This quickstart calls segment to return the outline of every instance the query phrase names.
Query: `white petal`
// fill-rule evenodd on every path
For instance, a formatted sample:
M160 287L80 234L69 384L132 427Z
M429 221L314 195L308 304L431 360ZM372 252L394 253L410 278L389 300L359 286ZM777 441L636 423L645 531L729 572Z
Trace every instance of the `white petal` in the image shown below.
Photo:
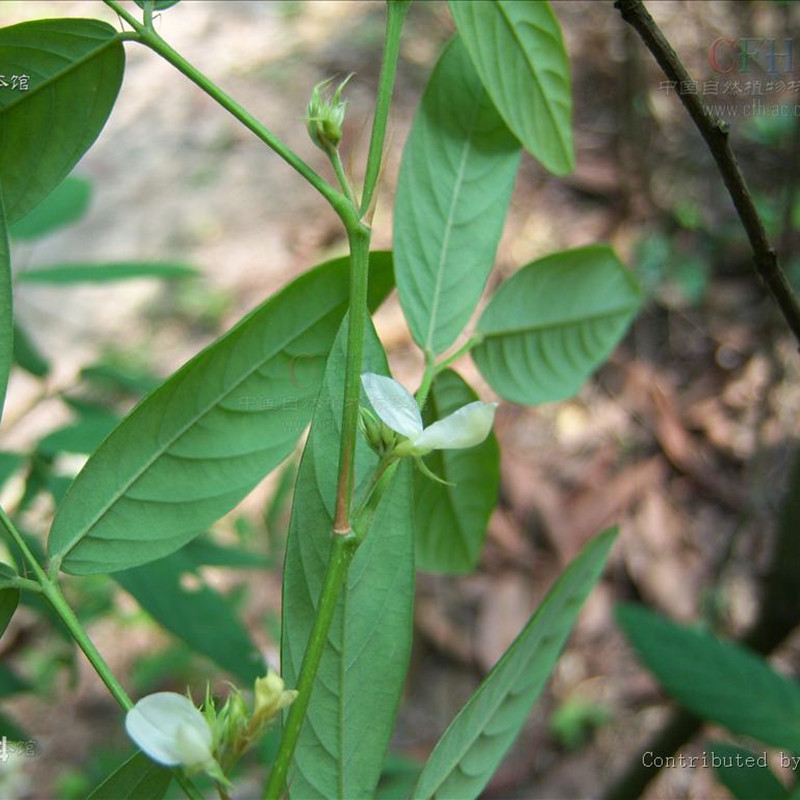
M422 453L435 449L461 449L476 446L485 440L492 428L497 403L486 403L477 401L466 405L441 420L434 423L413 439L414 448Z
M181 759L180 763L187 767L197 767L208 763L212 760L211 743L211 732L206 724L204 730L189 724L181 724L176 731L176 745Z
M144 697L127 713L125 724L126 730L137 746L151 758L159 763L169 766L183 765L190 766L183 761L184 752L178 737L178 730L189 727L193 730L193 740L205 742L210 758L212 735L204 717L187 697L171 692L161 692ZM187 735L183 733L180 739L185 740Z
M371 373L364 373L361 377L364 389L375 411L382 421L393 430L407 437L411 438L422 432L423 424L419 409L412 395L400 384L390 378Z

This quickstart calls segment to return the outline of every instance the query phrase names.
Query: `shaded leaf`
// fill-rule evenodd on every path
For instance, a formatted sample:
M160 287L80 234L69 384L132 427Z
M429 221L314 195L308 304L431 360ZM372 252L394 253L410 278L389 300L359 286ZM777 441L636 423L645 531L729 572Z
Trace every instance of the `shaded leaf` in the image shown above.
M13 358L18 366L36 377L45 377L49 374L50 366L23 328L18 325L13 326Z
M90 283L96 284L143 278L174 279L182 279L199 276L198 271L194 268L180 263L146 261L142 262L133 261L104 264L82 263L68 263L22 272L17 277L18 282L56 284L66 285Z
M1 638L11 620L19 604L20 598L20 592L19 588L6 586L2 585L3 579L12 579L17 577L17 571L8 565L0 563L0 636ZM5 669L0 663L0 670Z
M575 164L571 126L572 108L569 63L558 22L547 1L493 0L486 2L465 2L450 0L449 5L458 31L489 95L509 128L529 152L551 171L560 175L570 172Z
M84 216L89 205L91 194L91 183L85 179L69 175L26 215L10 226L9 233L12 239L26 240L42 237L74 222Z
M539 609L444 733L425 766L412 796L416 800L432 798L467 800L478 797L520 731L532 707L542 690L586 598L600 576L616 536L616 530L609 530L594 539L570 565L547 595Z
M166 794L171 781L171 772L155 763L142 753L137 752L127 760L98 786L94 790L86 800L161 800Z
M476 364L493 389L509 401L530 405L556 401L571 396L612 351L626 330L640 305L640 292L634 279L607 245L595 245L557 253L528 264L505 281L491 299L476 327L484 339L472 352Z
M7 229L2 196L0 196L0 418L2 414L13 357L13 311L10 254ZM2 132L0 132L0 141L2 141Z
M60 184L100 133L111 111L121 84L125 62L124 49L118 33L104 21L87 19L54 19L30 21L0 29L0 60L7 75L30 76L28 90L7 90L0 93L0 178L8 222L12 223L24 217Z
M4 713L0 712L0 736L5 736L9 742L25 742L30 741L29 734L17 725L18 724Z
M23 463L25 459L22 454L6 451L0 451L0 487L16 472Z
M269 472L291 452L309 419L322 379L326 358L348 303L348 259L337 259L306 273L248 315L230 331L195 357L133 410L94 453L72 485L56 513L48 544L49 556L62 560L61 569L78 574L111 572L155 560L179 548L236 505ZM391 255L381 253L371 256L371 306L375 308L391 288Z
M69 453L88 454L92 453L119 422L118 418L110 414L103 414L98 413L84 416L78 421L52 432L41 439L37 446L39 452L47 456L53 456L63 452Z
M243 681L249 684L267 672L262 657L225 598L197 577L195 561L185 553L180 551L149 564L115 573L113 577L160 625L185 642L191 649L208 657ZM183 581L188 576L196 587L189 589L184 586Z
M412 513L409 468L402 464L377 511L372 528L354 556L333 621L288 783L290 797L302 800L325 798L372 799L380 776L382 762L391 735L410 652L414 582ZM296 685L322 586L331 541L343 395L346 329L344 325L328 362L325 381L299 471L284 570L282 641L282 672L288 686ZM363 496L365 482L376 465L376 458L360 437L356 458L357 496ZM388 374L384 353L373 331L367 333L364 371Z
M157 11L165 10L177 4L181 0L154 0L154 10ZM140 8L144 8L144 4L143 0L133 0Z
M432 451L424 460L434 474L453 485L445 485L431 480L418 471L414 473L416 551L415 556L418 569L439 572L469 572L477 565L484 542L489 518L497 500L499 489L499 450L495 436L492 432L482 444L469 449ZM454 372L447 370L436 377L423 415L426 426L465 405L478 399L473 390Z
M17 694L29 691L32 689L31 685L16 675L6 664L0 663L0 698L6 697Z
M774 671L767 662L752 652L736 644L720 640L710 634L677 625L656 614L636 606L619 606L616 613L618 623L643 662L654 675L668 694L693 713L724 726L734 733L749 736L769 744L800 753L800 686Z
M521 151L519 144L506 127L487 95L461 42L456 38L445 50L430 79L404 149L398 183L394 222L394 246L396 278L401 303L414 339L423 348L438 354L451 345L468 321L480 297L493 262L511 196Z
M719 780L731 793L736 800L784 800L790 795L769 767L756 762L762 757L749 750L726 743L714 742L707 748L711 751L712 763ZM713 763L715 757L721 760L717 763Z
M205 536L194 540L185 545L181 552L194 567L211 566L244 569L265 568L269 563L269 559L262 554L236 547L219 545L209 537Z

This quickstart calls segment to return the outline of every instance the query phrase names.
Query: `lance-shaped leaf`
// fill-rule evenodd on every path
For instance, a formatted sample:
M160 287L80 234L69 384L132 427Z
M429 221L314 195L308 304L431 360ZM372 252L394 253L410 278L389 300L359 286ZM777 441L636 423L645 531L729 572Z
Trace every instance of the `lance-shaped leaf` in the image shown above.
M13 327L13 359L18 366L36 377L46 377L49 373L50 365L23 328L16 324Z
M414 339L423 348L438 354L452 344L473 313L492 265L508 208L521 152L519 143L506 127L486 93L461 42L456 38L445 50L430 79L404 149L398 184L394 223L394 246L397 285L402 306Z
M776 672L761 657L737 644L723 641L707 633L677 625L659 615L635 606L623 606L617 609L617 620L643 662L654 674L666 692L686 708L697 715L726 727L734 733L749 736L774 746L800 753L800 685Z
M22 218L60 184L99 135L111 111L121 85L125 60L123 44L117 31L105 22L88 19L53 19L31 21L0 29L0 60L9 86L0 93L0 177L9 224ZM28 88L22 88L26 77Z
M114 578L160 625L184 641L193 651L205 655L249 685L266 672L266 666L257 648L225 598L203 582L196 574L196 562L192 555L181 550L153 563L115 573ZM190 575L196 587L186 589L182 580Z
M470 572L476 566L485 538L488 521L497 500L499 488L499 449L493 432L484 442L468 450L435 450L424 458L430 470L450 485L442 484L431 480L418 471L414 475L416 551L415 556L418 569L450 573ZM477 400L476 393L454 372L448 370L436 376L424 413L424 421L428 425Z
M88 207L91 195L91 185L87 180L77 177L69 176L62 182L43 200L21 219L11 226L9 232L12 239L26 240L42 237L76 221L84 215Z
M546 597L541 606L445 732L427 762L412 795L415 800L446 799L471 800L478 797L523 726L532 706L541 692L586 598L600 576L617 533L614 529L600 535L588 545L562 575Z
M8 381L14 355L13 334L13 316L10 253L6 221L2 196L0 189L0 418L2 414Z
M0 637L2 636L11 620L18 606L20 598L20 591L18 587L13 586L8 583L17 577L17 572L10 566L6 564L0 563ZM0 689L0 697L3 693Z
M240 501L271 470L291 452L308 421L323 377L325 362L348 302L348 259L338 259L306 273L248 315L227 334L199 354L139 404L103 442L75 480L56 513L47 548L68 572L87 574L125 569L165 556L196 536ZM371 304L374 308L391 288L391 259L387 253L371 256Z
M501 285L482 314L477 327L484 340L472 351L475 363L496 392L512 402L531 405L556 401L571 396L612 351L626 330L641 304L640 291L634 279L609 246L597 245L560 252L528 264Z
M94 790L86 800L160 800L166 795L172 776L169 770L156 764L141 752L137 752L127 760L98 786Z
M316 798L367 800L373 798L392 729L410 653L414 582L412 512L409 468L402 464L375 515L372 528L356 553L343 588L295 754L294 768L288 783L290 797L305 800ZM298 475L284 571L282 642L282 674L288 686L295 686L315 615L328 557L333 522L345 358L345 336L340 334L328 364L325 380ZM357 497L363 496L364 484L378 460L360 438L356 457ZM373 331L367 333L365 370L386 374L387 368L384 354Z
M559 24L547 0L484 0L477 2L450 1L449 6L460 35L488 93L507 125L527 150L548 169L559 175L569 173L575 164L571 127L572 105L569 64Z
M66 285L91 283L96 284L146 278L169 280L197 277L199 273L192 267L179 263L151 262L120 262L104 264L82 263L68 263L26 271L17 275L17 281L23 283L52 284Z
M788 792L768 766L761 762L762 754L757 754L744 748L721 742L712 742L707 749L711 755L712 764L719 780L731 793L736 800L785 800L790 796Z

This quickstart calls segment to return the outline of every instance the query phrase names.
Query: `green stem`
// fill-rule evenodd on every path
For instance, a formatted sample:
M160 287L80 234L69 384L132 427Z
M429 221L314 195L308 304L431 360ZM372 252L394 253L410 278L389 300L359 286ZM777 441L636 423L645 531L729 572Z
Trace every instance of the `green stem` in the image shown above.
M360 212L363 218L369 211L380 174L384 144L398 60L401 35L410 0L389 0L388 4L384 51L367 163Z
M357 205L351 185L344 170L339 152L337 148L332 148L328 154L330 159L336 176L345 195L355 208Z
M49 602L114 698L124 710L131 709L133 703L97 649L64 597L57 583L49 578L31 550L22 535L2 508L0 508L0 523L19 549L35 576L41 591ZM174 769L173 774L186 795L193 800L203 800L202 795L191 782L180 770Z
M286 779L309 703L317 672L328 638L328 633L337 605L340 591L346 579L348 570L357 546L356 536L351 533L347 535L333 535L331 542L331 550L323 585L297 685L298 695L290 707L284 728L280 747L265 790L265 800L279 800L283 793Z
M422 381L416 395L417 402L420 408L424 406L433 381L437 375L460 358L469 352L483 340L483 335L476 333L467 340L464 345L459 348L449 356L436 363L434 354L430 351L425 352L426 364Z
M361 225L348 230L350 249L350 298L347 347L345 370L344 403L338 474L334 535L348 534L351 530L349 515L352 498L354 457L359 415L359 404L364 345L368 316L367 304L370 232L368 228Z
M102 0L125 20L139 34L139 40L170 63L231 114L300 174L328 201L346 225L354 224L357 216L355 208L346 198L327 182L265 126L213 82L187 61L153 30L146 27L132 16L114 0Z

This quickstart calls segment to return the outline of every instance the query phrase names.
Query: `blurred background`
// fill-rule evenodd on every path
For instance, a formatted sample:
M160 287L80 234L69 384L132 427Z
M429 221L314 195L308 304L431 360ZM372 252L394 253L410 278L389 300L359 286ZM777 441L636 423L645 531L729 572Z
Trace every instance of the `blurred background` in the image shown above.
M414 655L384 795L402 797L403 782L526 621L555 578L591 536L617 521L623 532L604 581L593 593L543 698L485 796L497 798L585 798L597 796L642 755L642 745L669 718L669 704L615 629L611 609L620 600L641 600L680 622L701 619L724 635L741 636L753 623L800 426L800 362L794 342L751 269L750 250L710 156L676 96L682 90L702 94L731 125L733 146L794 287L800 286L800 51L772 72L757 62L742 72L716 40L774 39L780 53L797 28L800 10L790 2L652 2L652 11L698 84L671 87L609 2L555 1L572 66L577 169L557 180L525 155L489 289L529 261L558 249L610 242L641 281L648 299L642 313L608 364L571 401L535 408L501 405L496 426L503 453L501 501L493 516L479 571L467 577L419 576ZM71 477L117 419L147 391L295 275L347 248L337 217L297 175L173 68L142 47L128 44L125 82L106 129L75 171L73 223L48 233L23 230L12 246L16 275L64 262L160 261L176 267L168 278L54 286L21 279L15 288L16 314L27 343L11 382L0 439L3 506L19 512L28 532L44 541L55 503ZM311 87L327 77L356 73L350 83L342 159L357 181L365 159L383 35L383 2L184 0L156 19L161 36L327 176L327 162L306 136L303 118ZM16 616L0 643L2 718L36 744L36 754L0 763L0 798L81 798L129 752L119 710L97 678L35 603ZM281 567L296 456L218 524L214 540L243 548L253 557L234 569L218 564L187 571L180 588L189 593L206 584L226 594L272 664L278 660ZM100 648L133 696L192 685L199 693L218 668L161 628L117 583L99 577L67 581L67 591ZM391 247L391 207L402 147L428 75L453 27L445 3L417 1L406 24L373 246ZM423 366L393 295L376 320L397 379L413 387ZM118 23L102 2L6 0L0 8L0 25L53 16L95 17ZM649 787L647 798L724 798L709 770L668 769ZM776 665L791 673L800 668L800 639L790 637L778 651ZM493 395L467 358L456 367L487 401ZM700 737L686 753L703 750Z

